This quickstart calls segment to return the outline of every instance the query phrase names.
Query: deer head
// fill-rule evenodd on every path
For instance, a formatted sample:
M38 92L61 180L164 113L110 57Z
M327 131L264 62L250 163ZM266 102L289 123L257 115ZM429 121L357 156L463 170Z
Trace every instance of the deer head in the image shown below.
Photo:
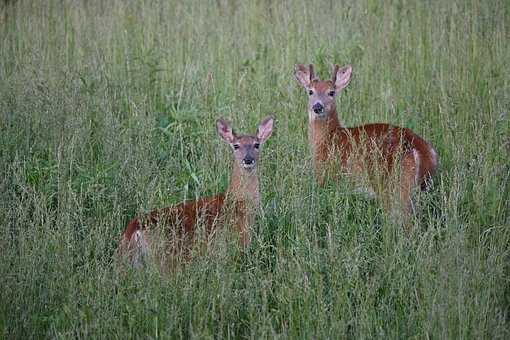
M308 96L308 111L310 121L317 120L326 119L332 115L336 115L336 97L339 92L349 84L353 68L349 65L341 68L337 65L333 65L331 79L327 80L321 80L315 76L312 64L306 66L302 64L296 64L294 74L296 79L305 89Z
M237 135L232 129L229 123L222 118L218 119L216 123L218 133L225 142L231 146L236 164L242 169L247 172L251 172L256 169L257 162L259 157L261 146L271 135L273 127L273 118L268 115L259 125L255 135Z

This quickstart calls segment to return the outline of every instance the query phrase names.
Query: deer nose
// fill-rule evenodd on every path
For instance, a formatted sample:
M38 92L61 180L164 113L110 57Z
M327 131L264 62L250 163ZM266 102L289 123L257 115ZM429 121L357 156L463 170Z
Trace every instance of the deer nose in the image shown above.
M252 158L244 158L243 161L244 164L247 165L252 165L254 163L254 159Z
M312 110L317 114L323 113L324 111L324 106L320 103L319 102L315 103L312 107Z

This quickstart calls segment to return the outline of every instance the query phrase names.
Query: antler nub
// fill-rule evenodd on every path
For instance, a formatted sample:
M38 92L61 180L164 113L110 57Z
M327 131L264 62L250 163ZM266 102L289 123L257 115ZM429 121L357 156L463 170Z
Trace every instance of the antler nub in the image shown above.
M331 77L332 83L335 84L339 67L337 64L334 64L332 68L332 72Z
M313 64L309 64L309 72L310 82L315 79L314 69Z

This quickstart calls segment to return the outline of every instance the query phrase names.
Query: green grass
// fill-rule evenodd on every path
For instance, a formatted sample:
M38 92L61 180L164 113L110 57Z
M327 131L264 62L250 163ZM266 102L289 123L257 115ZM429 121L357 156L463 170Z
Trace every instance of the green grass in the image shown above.
M409 1L182 1L19 1L0 3L0 337L7 338L377 338L510 338L510 187L510 2L503 0ZM440 171L429 194L422 195L413 233L408 238L399 227L387 222L376 203L352 193L342 181L318 189L312 181L311 158L307 144L306 96L292 77L294 63L315 63L317 72L325 78L332 63L353 64L354 79L337 101L341 118L346 126L381 121L409 127L432 142L440 157ZM224 190L229 176L230 153L215 133L214 120L223 115L240 131L253 133L259 120L271 112L276 116L275 133L264 147L259 171L264 214L257 220L254 243L245 255L231 246L218 246L210 256L200 256L169 278L150 267L123 275L115 273L112 259L120 234L130 218L153 208Z

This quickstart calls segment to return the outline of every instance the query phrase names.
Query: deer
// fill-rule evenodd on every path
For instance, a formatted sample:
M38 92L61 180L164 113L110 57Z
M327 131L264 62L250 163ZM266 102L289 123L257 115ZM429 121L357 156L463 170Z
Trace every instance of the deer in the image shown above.
M352 65L341 67L335 64L332 68L331 79L321 80L315 75L313 65L296 64L294 74L297 81L306 91L308 98L308 142L311 148L315 178L319 186L323 186L327 178L336 179L343 174L355 184L357 190L363 191L382 200L385 209L396 217L402 217L401 221L409 228L409 218L414 210L412 196L416 188L427 189L438 166L437 154L431 144L410 129L383 123L375 123L352 127L345 127L340 123L336 108L336 97L350 82L352 71Z
M273 117L267 116L259 125L255 135L239 135L234 132L230 125L225 119L221 118L216 121L216 128L220 138L231 147L234 160L229 184L226 191L211 197L204 197L189 201L185 201L177 205L151 211L146 216L133 218L127 225L121 236L117 252L119 258L130 263L134 267L140 267L147 254L157 252L156 257L164 268L181 253L187 259L190 250L197 241L201 225L206 240L212 239L217 230L227 225L231 225L237 234L240 245L243 250L249 246L251 241L251 229L260 206L260 196L257 172L257 165L262 145L271 135L273 128ZM157 247L162 245L162 250Z

